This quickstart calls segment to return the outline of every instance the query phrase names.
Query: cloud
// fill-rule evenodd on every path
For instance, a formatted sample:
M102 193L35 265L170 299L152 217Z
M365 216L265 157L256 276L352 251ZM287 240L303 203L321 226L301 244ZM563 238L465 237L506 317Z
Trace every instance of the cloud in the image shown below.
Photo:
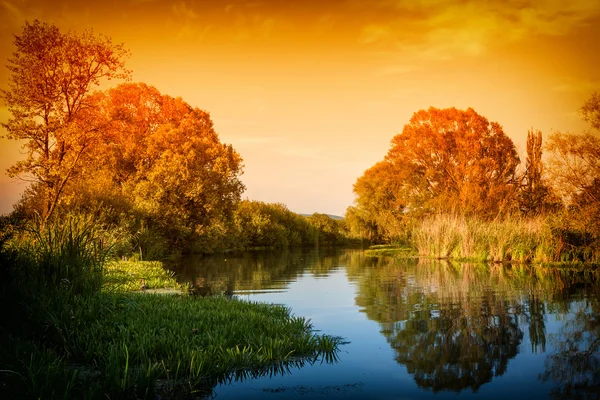
M40 7L20 1L8 0L0 0L0 20L4 21L1 25L0 31L11 31L17 29L22 26L23 22L27 19L31 20L42 17L42 12Z
M380 12L377 23L372 21L362 27L360 42L367 44L383 43L395 45L398 51L410 54L418 59L443 60L463 56L476 56L486 53L493 45L515 42L533 35L563 36L589 24L600 15L600 2L593 0L572 0L568 2L557 0L465 0L434 0L430 1L396 0L382 0L368 3L386 12Z
M558 84L552 88L553 91L561 93L569 93L588 94L600 90L600 82L596 81L582 80L564 79L562 83Z

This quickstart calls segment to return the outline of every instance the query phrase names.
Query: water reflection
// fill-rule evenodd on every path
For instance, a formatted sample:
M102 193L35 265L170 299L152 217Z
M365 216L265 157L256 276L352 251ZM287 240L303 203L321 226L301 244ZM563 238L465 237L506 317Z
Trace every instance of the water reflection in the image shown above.
M315 252L289 251L265 253L247 253L187 260L184 267L179 270L180 278L195 285L200 293L233 295L253 293L276 293L285 303L285 293L294 285L308 276L325 280L344 273L354 294L351 306L357 306L366 319L377 323L398 364L406 367L406 371L420 388L436 393L443 391L460 392L465 391L478 392L484 385L507 374L513 364L518 365L521 353L545 355L545 372L540 374L538 382L553 382L555 398L600 398L600 296L598 270L500 265L484 265L413 259L405 260L365 257L361 251ZM324 305L331 302L336 291L317 293ZM335 332L343 337L346 332Z
M484 268L464 264L459 267L447 263L411 261L399 269L396 262L388 260L361 278L357 301L369 318L374 319L381 323L382 333L395 352L397 362L406 365L408 371L420 387L429 388L436 392L443 390L460 391L469 388L475 391L482 385L505 373L509 360L517 355L523 335L518 318L523 312L523 302L518 298L501 293L492 284Z
M595 293L595 296L589 296L577 302L571 304L571 318L564 321L557 333L550 335L549 339L556 351L546 359L546 372L540 377L544 380L550 380L558 384L551 393L555 399L600 399L600 304L596 282L596 276L588 276L585 282L577 282L577 286L587 286L586 293Z
M301 275L308 273L318 276L326 277L331 270L339 268L340 260L340 253L330 250L323 253L303 251L299 249L291 250L260 252L243 252L210 256L193 256L185 258L170 266L177 272L180 282L190 283L197 294L204 295L230 295L251 292L255 293L284 290Z
M558 335L552 335L553 347L557 352L550 355L544 379L551 379L559 385L555 390L559 399L576 387L595 386L600 383L600 359L597 354L600 347L597 295L586 301L585 307L577 312L573 321L567 316L573 314L568 306L579 298L589 298L591 288L597 292L597 274L593 271L562 270L551 268L519 266L489 266L426 260L411 260L400 263L390 259L375 259L348 263L356 267L348 270L351 277L359 283L356 301L369 318L381 323L381 331L396 354L396 361L405 365L419 386L437 392L443 390L459 392L465 389L476 391L484 384L505 373L510 359L516 356L524 336L523 328L527 329L532 353L546 352L546 306L566 319Z

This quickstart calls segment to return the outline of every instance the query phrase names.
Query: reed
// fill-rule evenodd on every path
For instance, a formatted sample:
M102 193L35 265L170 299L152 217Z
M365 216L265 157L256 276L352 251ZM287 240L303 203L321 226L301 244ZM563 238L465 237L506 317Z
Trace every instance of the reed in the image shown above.
M540 217L527 219L519 217L515 217L486 221L475 218L455 215L436 215L424 219L420 225L416 225L412 233L414 245L420 255L428 256L436 258L450 258L464 260L495 262L549 262L553 260L554 238L544 219Z

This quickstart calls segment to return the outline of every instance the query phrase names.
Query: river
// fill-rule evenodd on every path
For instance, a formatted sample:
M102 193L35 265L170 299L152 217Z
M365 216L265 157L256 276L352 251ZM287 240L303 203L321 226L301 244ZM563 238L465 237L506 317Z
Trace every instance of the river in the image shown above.
M359 250L252 252L183 259L177 270L179 281L192 283L200 294L235 296L247 300L283 304L291 308L293 314L309 318L316 331L345 338L336 361L316 360L288 371L251 379L235 379L214 388L213 396L218 399L443 399L470 398L493 399L525 398L530 399L597 398L600 394L600 318L600 281L596 271L515 265L484 265L417 259L398 260L386 257L367 257Z

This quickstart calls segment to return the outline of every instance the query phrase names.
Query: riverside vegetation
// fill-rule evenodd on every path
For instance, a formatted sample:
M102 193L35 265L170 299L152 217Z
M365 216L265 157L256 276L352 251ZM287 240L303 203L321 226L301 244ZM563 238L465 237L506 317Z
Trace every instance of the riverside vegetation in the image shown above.
M340 340L331 336L314 334L309 321L292 315L286 307L229 299L221 296L204 298L189 295L158 262L106 262L111 250L106 244L107 234L85 218L69 217L63 222L21 230L4 222L1 254L1 293L5 310L0 336L3 351L0 357L0 392L3 398L130 398L180 397L192 394L210 394L213 386L236 375L258 375L266 373L284 373L293 366L320 359L334 361ZM142 280L150 289L171 287L181 294L164 295L139 293Z
M498 123L489 121L471 109L466 110L430 108L416 112L400 134L393 138L389 152L383 160L367 170L354 185L356 204L348 208L345 219L349 235L379 243L395 244L412 249L413 253L421 256L492 262L541 262L600 263L600 95L594 93L581 109L582 118L590 123L592 130L577 134L553 133L544 148L541 131L528 131L526 161L522 166L514 145ZM549 155L543 158L543 148Z

